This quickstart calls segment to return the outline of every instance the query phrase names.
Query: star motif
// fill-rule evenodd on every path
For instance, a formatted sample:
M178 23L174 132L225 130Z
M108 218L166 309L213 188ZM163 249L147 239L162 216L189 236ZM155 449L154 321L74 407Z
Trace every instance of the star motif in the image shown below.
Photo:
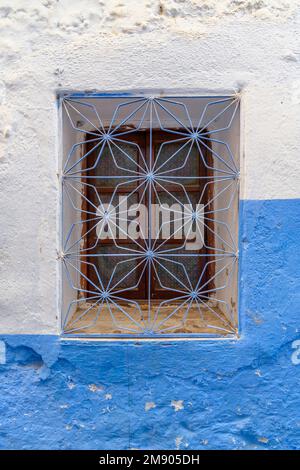
M237 315L232 296L235 290L230 287L235 281L238 253L235 225L235 217L240 174L236 150L232 150L228 137L238 115L239 101L238 96L218 97L165 97L153 95L122 98L112 95L109 99L90 95L74 96L70 94L63 102L65 132L73 136L71 146L64 156L62 183L64 213L74 214L65 218L63 224L63 239L59 258L63 265L65 280L74 294L64 315L63 328L67 334L92 332L99 327L97 334L152 336L200 332L227 335L235 334L237 330ZM169 221L161 221L155 233L150 223L144 229L115 203L116 196L124 193L129 198L137 198L135 210L140 211L143 204L156 203L173 217L171 229ZM148 151L139 137L146 129L150 136L159 129L166 137L155 152L148 143ZM189 181L201 182L201 188L195 201L189 188ZM135 300L134 292L145 284L148 295L144 300ZM152 285L169 296L153 300L150 294ZM124 228L125 223L139 229L140 237L128 234ZM195 172L193 164L197 157L206 174ZM202 247L190 249L194 233ZM106 181L113 182L113 190L110 194L105 189ZM184 233L184 240L173 244L180 233ZM109 243L101 242L103 233L109 239ZM161 237L167 227L170 235ZM165 200L169 201L169 209L165 207Z

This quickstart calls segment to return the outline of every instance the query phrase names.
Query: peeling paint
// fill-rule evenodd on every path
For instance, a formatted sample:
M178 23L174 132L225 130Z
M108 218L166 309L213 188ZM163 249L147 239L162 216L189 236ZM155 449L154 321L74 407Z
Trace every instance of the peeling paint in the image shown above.
M184 409L183 400L172 400L171 402L171 406L173 407L175 412L177 412Z
M183 438L181 437L183 436L177 436L175 439L175 445L177 450L179 450L182 443Z
M68 382L68 384L67 385L70 390L72 390L77 386L72 382Z
M265 437L259 437L258 440L260 442L266 444L269 442L269 439Z
M89 390L94 393L97 392L103 391L103 387L95 384L89 384L88 387Z

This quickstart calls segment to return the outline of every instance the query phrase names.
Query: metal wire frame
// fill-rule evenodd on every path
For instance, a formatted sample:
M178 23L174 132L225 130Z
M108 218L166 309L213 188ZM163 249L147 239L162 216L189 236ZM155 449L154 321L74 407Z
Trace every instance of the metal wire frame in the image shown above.
M71 129L72 145L64 156L61 179L62 193L62 228L69 220L69 227L62 231L60 258L68 290L73 292L63 316L63 333L68 336L123 337L199 337L234 336L238 329L238 316L230 304L232 287L236 280L236 268L238 257L237 239L234 233L237 220L233 207L237 205L239 182L239 155L234 155L226 138L230 134L233 123L238 118L239 96L210 97L188 96L189 102L198 100L198 120L191 116L185 97L132 96L121 99L119 95L105 96L81 93L65 95L61 102L62 112ZM173 219L182 223L176 231L188 227L185 239L175 248L166 247L169 239L162 241L159 236L164 227L163 222L156 233L152 234L151 211L149 212L148 233L143 233L144 244L127 235L134 248L122 245L114 235L114 229L120 227L112 215L112 210L106 207L93 184L88 182L97 179L120 180L110 198L109 206L121 188L130 182L137 185L128 196L141 189L142 193L136 209L145 201L151 206L153 193L161 205L161 190L180 205L185 204L167 189L170 183L178 188L189 206L184 213L183 218ZM139 301L125 297L138 286L147 270L149 290L153 274L161 289L175 292L172 299L164 299L154 306L149 296L147 315L142 310ZM90 231L107 226L118 253L94 253L95 244L83 244L87 239ZM193 224L201 231L201 227L213 232L215 245L209 246L203 237L205 254L184 252ZM210 176L179 176L175 173L184 168L191 158L192 148L197 148L202 164L212 172ZM198 201L204 202L201 214L194 209L188 192L181 181L185 179L204 179L204 187ZM104 149L109 149L112 164L118 170L115 175L90 176L91 172L101 165ZM94 261L98 257L119 258L111 272L108 282L104 282ZM138 144L129 137L146 127L150 132L150 153L147 159ZM151 142L154 125L175 138L162 143L155 159L153 155ZM207 260L204 267L197 275L197 283L192 279L185 264L188 258L203 257ZM105 307L111 319L112 331L108 333L89 331L100 319ZM193 307L199 313L199 331L184 334L182 329ZM109 121L100 113L103 100L116 103ZM134 164L135 169L120 165L115 154L118 149L124 159ZM134 148L140 156L139 163L135 161L132 154L121 147L124 142ZM179 149L164 158L163 150L171 143L179 144ZM183 161L168 170L168 166L183 150L187 150ZM217 321L212 325L204 322L203 311L208 311ZM214 186L214 193L210 200L203 200L208 185ZM86 187L95 192L97 204L86 197ZM84 165L92 152L97 152L97 158L91 166ZM212 164L205 159L202 148L207 148L212 156ZM210 279L206 280L205 273L212 264L216 266ZM87 266L94 272L97 282L87 277ZM126 319L126 325L118 323L115 312ZM130 287L122 287L122 281L133 278ZM122 278L117 277L118 270L128 266ZM92 311L94 316L86 323L82 322ZM87 221L93 225L88 231L83 231ZM90 210L84 209L82 203L85 199ZM118 221L131 222L125 215ZM92 144L92 150L86 151L86 143ZM162 279L158 269L163 270L166 281ZM82 286L82 278L88 282L88 288ZM176 269L181 271L180 278L176 273ZM205 105L199 105L203 98ZM137 120L132 128L128 126ZM217 280L212 288L210 283ZM166 314L164 308L170 306ZM177 234L173 231L170 238ZM175 281L177 288L172 287ZM86 305L83 309L77 306Z

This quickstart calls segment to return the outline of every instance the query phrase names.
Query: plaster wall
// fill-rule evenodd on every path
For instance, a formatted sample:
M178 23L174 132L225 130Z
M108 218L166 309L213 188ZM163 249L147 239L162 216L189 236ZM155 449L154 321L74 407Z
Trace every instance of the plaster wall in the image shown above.
M242 2L154 1L100 2L92 0L84 2L18 1L8 2L1 0L0 9L1 45L1 78L0 87L1 117L0 135L3 217L2 268L5 281L0 318L1 331L9 333L57 333L59 327L57 293L57 264L58 134L56 92L60 89L77 89L119 90L141 88L196 88L214 92L242 90L244 154L241 198L246 199L298 198L299 178L297 167L300 134L299 57L299 12L296 1Z

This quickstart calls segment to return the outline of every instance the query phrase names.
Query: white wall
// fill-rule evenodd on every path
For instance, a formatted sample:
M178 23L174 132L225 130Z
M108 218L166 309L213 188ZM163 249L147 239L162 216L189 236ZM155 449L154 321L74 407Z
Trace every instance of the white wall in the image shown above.
M0 304L0 331L4 333L58 333L57 280L58 136L56 93L58 89L97 90L148 88L194 88L219 92L241 89L244 150L242 181L242 197L248 199L299 198L300 96L300 52L299 39L300 13L297 0L240 1L124 0L114 1L79 0L69 1L43 0L0 0L0 111L1 239L1 267L3 282Z

